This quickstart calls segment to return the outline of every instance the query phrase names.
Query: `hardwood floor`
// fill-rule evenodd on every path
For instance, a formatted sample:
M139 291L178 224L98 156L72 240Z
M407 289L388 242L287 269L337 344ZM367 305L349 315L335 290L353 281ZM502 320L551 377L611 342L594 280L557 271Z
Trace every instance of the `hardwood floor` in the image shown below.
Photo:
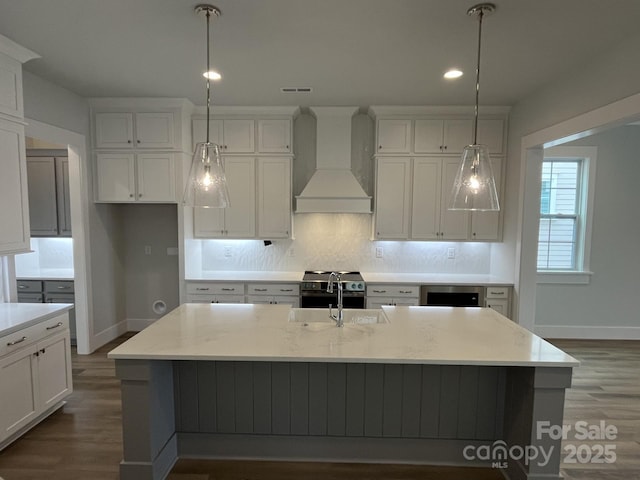
M128 337L124 336L88 356L73 356L74 391L66 406L0 453L0 476L5 480L67 480L71 479L116 480L122 454L119 382L115 379L113 362L106 358L106 353ZM564 463L562 470L566 480L627 480L640 479L640 342L626 341L563 341L552 342L583 362L574 372L573 387L568 391L565 406L565 424L573 427L578 420L597 425L601 420L618 428L616 440L577 440L570 434L563 446L587 444L589 451L582 448L582 460L592 453L590 446L609 443L615 445L616 462L609 464L579 463ZM503 478L498 470L388 465L338 464L291 462L252 462L180 460L171 472L170 480L336 480L359 478L366 479L429 480L489 480Z

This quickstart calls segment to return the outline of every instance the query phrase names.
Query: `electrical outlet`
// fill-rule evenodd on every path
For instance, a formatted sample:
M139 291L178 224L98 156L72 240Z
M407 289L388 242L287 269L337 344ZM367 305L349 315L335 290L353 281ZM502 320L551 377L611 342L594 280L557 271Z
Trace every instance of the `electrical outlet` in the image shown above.
M289 257L294 257L295 255L295 250L292 246L288 251Z
M376 258L383 258L383 247L378 246L375 251L376 253Z
M231 257L232 255L232 247L230 246L224 246L224 256L227 257Z
M145 245L144 248L144 254L147 255L151 255L152 251L152 247L149 245Z
M453 247L449 247L447 250L447 258L450 259L455 259L455 248Z

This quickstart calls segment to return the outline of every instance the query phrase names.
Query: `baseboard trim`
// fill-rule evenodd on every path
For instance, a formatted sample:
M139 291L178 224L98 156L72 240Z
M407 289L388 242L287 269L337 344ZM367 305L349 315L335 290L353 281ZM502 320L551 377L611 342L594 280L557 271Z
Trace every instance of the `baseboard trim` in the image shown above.
M138 332L143 330L150 325L158 319L137 319L127 319L126 322L127 326L127 330L130 331Z
M539 325L534 327L534 332L538 335L545 338L564 339L583 339L606 340L640 340L640 327L604 326L578 326L556 325Z
M100 332L93 337L92 347L92 351L94 351L98 348L117 338L128 331L127 325L127 321L121 321L116 324Z

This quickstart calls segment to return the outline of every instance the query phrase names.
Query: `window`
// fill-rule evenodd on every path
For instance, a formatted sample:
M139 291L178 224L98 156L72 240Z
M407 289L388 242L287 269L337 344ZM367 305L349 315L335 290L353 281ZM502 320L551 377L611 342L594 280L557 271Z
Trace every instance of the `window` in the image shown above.
M540 215L538 245L537 268L539 273L568 274L588 274L588 266L593 195L593 181L595 177L595 162L597 149L593 147L557 147L546 150L542 164L541 179ZM588 283L588 276L585 282L578 279L578 283Z

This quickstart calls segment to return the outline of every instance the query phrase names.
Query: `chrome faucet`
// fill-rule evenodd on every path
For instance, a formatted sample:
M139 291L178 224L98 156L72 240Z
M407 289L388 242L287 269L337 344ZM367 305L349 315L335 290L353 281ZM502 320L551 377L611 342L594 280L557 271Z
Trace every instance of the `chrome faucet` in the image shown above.
M337 314L332 314L332 305L329 305L329 317L336 321L336 325L339 327L343 327L344 323L343 314L343 286L341 280L341 273L331 272L329 278L327 288L327 293L334 293L334 283L337 283Z

